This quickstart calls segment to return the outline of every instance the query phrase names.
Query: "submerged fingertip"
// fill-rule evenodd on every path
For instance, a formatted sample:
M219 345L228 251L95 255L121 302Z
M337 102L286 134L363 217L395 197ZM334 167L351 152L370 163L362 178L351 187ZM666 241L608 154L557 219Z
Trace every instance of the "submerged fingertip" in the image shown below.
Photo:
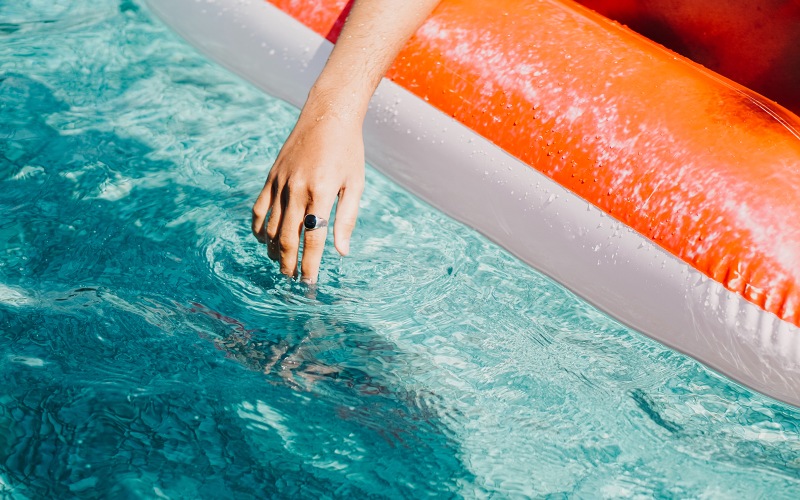
M337 242L336 241L335 246L338 252L341 256L345 256L349 253L350 247L349 240L345 240L343 241Z

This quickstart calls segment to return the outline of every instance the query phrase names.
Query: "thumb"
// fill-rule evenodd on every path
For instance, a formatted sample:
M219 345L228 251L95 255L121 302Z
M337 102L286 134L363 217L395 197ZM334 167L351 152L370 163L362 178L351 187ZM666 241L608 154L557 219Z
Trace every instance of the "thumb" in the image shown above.
M334 242L336 250L343 256L348 255L350 248L350 238L356 224L361 194L361 189L345 188L340 193L336 213L334 228Z

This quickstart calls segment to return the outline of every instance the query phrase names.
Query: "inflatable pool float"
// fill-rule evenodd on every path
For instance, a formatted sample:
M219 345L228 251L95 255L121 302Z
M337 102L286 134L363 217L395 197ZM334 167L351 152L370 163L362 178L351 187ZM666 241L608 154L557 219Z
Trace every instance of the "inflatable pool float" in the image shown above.
M620 321L754 389L796 406L800 401L800 119L786 109L572 2L555 0L445 0L405 46L373 98L364 129L368 161L397 182L451 216L471 226ZM206 0L149 1L150 8L202 52L272 94L300 107L325 61L346 15L346 0Z

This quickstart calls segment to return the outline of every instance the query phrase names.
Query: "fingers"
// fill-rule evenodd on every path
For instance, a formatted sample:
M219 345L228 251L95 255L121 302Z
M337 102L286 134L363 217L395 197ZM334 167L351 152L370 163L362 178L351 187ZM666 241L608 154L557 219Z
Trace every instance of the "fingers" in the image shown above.
M298 183L283 182L268 179L253 207L252 224L252 232L260 242L266 243L269 257L273 260L279 261L281 273L290 277L296 277L298 273L298 257L303 221L306 214L313 214L323 218L329 218L335 199L335 192L330 195L313 195L311 189ZM339 191L339 201L334 228L335 244L337 251L342 255L348 255L350 248L350 238L356 224L359 200L363 189L363 183L353 183L352 186L344 187ZM313 283L317 281L328 230L321 228L305 232L303 244L302 273L302 281Z
M251 228L254 235L260 243L266 243L266 230L265 223L272 201L272 197L271 193L272 187L270 180L267 180L252 209L252 219Z
M268 254L269 258L275 261L279 260L280 254L280 249L278 236L281 225L281 218L284 203L283 196L278 196L277 184L273 184L270 188L272 202L270 207L269 218L265 227L265 232Z
M320 265L327 236L327 227L323 227L312 230L305 229L304 237L302 263L301 266L302 274L301 279L306 282L311 283L315 283L318 277ZM319 203L312 199L307 208L306 213L315 215L322 218L329 219L333 204L333 198L321 200Z
M286 193L285 210L283 214L277 239L279 247L280 261L280 270L282 274L291 277L297 277L299 243L302 224L304 216L306 201L299 193L294 194L289 192L288 185L282 190Z
M343 188L339 195L339 200L334 227L334 243L336 248L340 255L344 256L348 254L350 249L350 238L356 224L358 214L359 202L363 189L362 185L356 185Z

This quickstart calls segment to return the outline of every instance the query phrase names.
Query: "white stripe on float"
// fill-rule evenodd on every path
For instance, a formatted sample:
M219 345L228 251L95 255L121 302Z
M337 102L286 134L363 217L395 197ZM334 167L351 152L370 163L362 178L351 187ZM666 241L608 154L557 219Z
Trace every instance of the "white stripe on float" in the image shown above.
M394 83L384 79L372 101L364 127L368 161L386 175L452 217L471 226L621 322L673 348L687 354L751 388L800 407L800 328L781 320L730 291L645 238ZM333 46L329 42L264 0L217 0L212 3L187 0L147 1L151 9L185 38L211 58L271 94L300 107Z

